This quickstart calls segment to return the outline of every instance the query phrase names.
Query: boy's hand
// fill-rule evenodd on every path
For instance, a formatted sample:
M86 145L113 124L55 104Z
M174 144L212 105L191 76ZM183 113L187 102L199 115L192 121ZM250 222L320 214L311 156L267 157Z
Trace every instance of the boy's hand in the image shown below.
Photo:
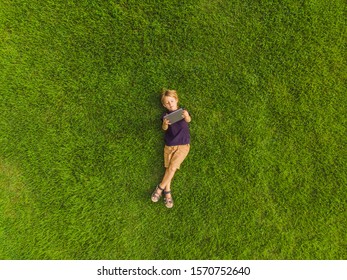
M163 121L163 125L171 125L170 121L168 120L170 119L165 119L164 117Z
M162 125L162 129L166 131L167 130L169 125L171 124L169 120L164 118L163 121Z
M190 122L191 120L191 118L187 110L183 110L182 116L183 116L186 122Z
M189 115L187 111L188 110L183 110L182 116L185 118L187 118Z

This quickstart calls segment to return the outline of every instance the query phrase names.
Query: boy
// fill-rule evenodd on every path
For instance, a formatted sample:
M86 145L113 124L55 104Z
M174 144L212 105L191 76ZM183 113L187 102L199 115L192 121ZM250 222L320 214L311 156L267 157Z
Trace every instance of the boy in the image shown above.
M164 192L164 201L167 208L173 208L173 199L171 193L171 182L176 172L188 154L190 149L190 134L188 124L192 121L188 111L184 110L182 114L183 119L175 123L171 124L164 116L179 109L178 104L179 100L176 90L167 90L162 93L161 101L163 105L168 111L162 115L162 128L165 132L164 163L166 169L164 176L160 184L157 185L151 197L153 202L158 202Z

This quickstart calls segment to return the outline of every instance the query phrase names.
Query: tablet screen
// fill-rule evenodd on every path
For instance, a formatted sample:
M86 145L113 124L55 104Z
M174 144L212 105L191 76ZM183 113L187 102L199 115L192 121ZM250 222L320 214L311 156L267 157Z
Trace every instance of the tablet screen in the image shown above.
M171 124L172 124L181 120L185 117L181 116L183 115L183 109L181 108L169 114L164 116L164 119L169 119L170 123Z

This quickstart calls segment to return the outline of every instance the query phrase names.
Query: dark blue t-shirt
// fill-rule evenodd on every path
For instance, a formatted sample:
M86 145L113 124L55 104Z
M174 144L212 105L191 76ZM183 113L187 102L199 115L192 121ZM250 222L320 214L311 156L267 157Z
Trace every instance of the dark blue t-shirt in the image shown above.
M169 146L173 146L190 144L190 135L188 123L183 119L181 120L168 126L168 128L165 132L164 140L166 145ZM167 114L172 112L167 112L162 115L161 119L163 122L163 117Z

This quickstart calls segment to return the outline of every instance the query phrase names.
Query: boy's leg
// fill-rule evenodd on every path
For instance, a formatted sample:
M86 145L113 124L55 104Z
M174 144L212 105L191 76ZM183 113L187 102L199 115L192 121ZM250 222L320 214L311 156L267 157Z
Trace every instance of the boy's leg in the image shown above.
M160 184L161 188L165 188L165 191L169 191L170 189L171 181L173 178L177 169L178 168L172 167L167 167L164 176L161 183Z
M162 181L159 185L161 189L156 189L158 190L155 192L159 195L161 195L162 191L161 188L162 189L167 192L168 191L170 191L171 187L171 181L177 169L176 168L168 167L170 168L166 168Z
M167 188L168 183L170 185L171 181L174 176L176 171L179 169L181 164L184 160L188 154L190 149L190 145L180 145L182 146L177 146L177 148L170 158L169 159L167 163L165 163L167 167L163 178L161 183L160 184L163 189L164 187L166 192L170 190L170 186Z
M165 185L164 196L165 194L165 203L166 207L171 208L173 207L173 202L171 192L171 182L177 169L178 168L173 167L169 167L168 169L167 167L167 171L164 176L162 183L161 182L162 186L163 189Z
M165 197L167 198L171 198L171 192L170 192L171 190L171 180L166 186L164 190ZM170 193L168 193L169 191Z
M169 168L167 173L165 178L165 175L163 181L166 182L165 188L163 192L165 205L167 208L172 208L173 206L173 201L171 193L171 182L176 170L178 169L174 168L176 169Z

